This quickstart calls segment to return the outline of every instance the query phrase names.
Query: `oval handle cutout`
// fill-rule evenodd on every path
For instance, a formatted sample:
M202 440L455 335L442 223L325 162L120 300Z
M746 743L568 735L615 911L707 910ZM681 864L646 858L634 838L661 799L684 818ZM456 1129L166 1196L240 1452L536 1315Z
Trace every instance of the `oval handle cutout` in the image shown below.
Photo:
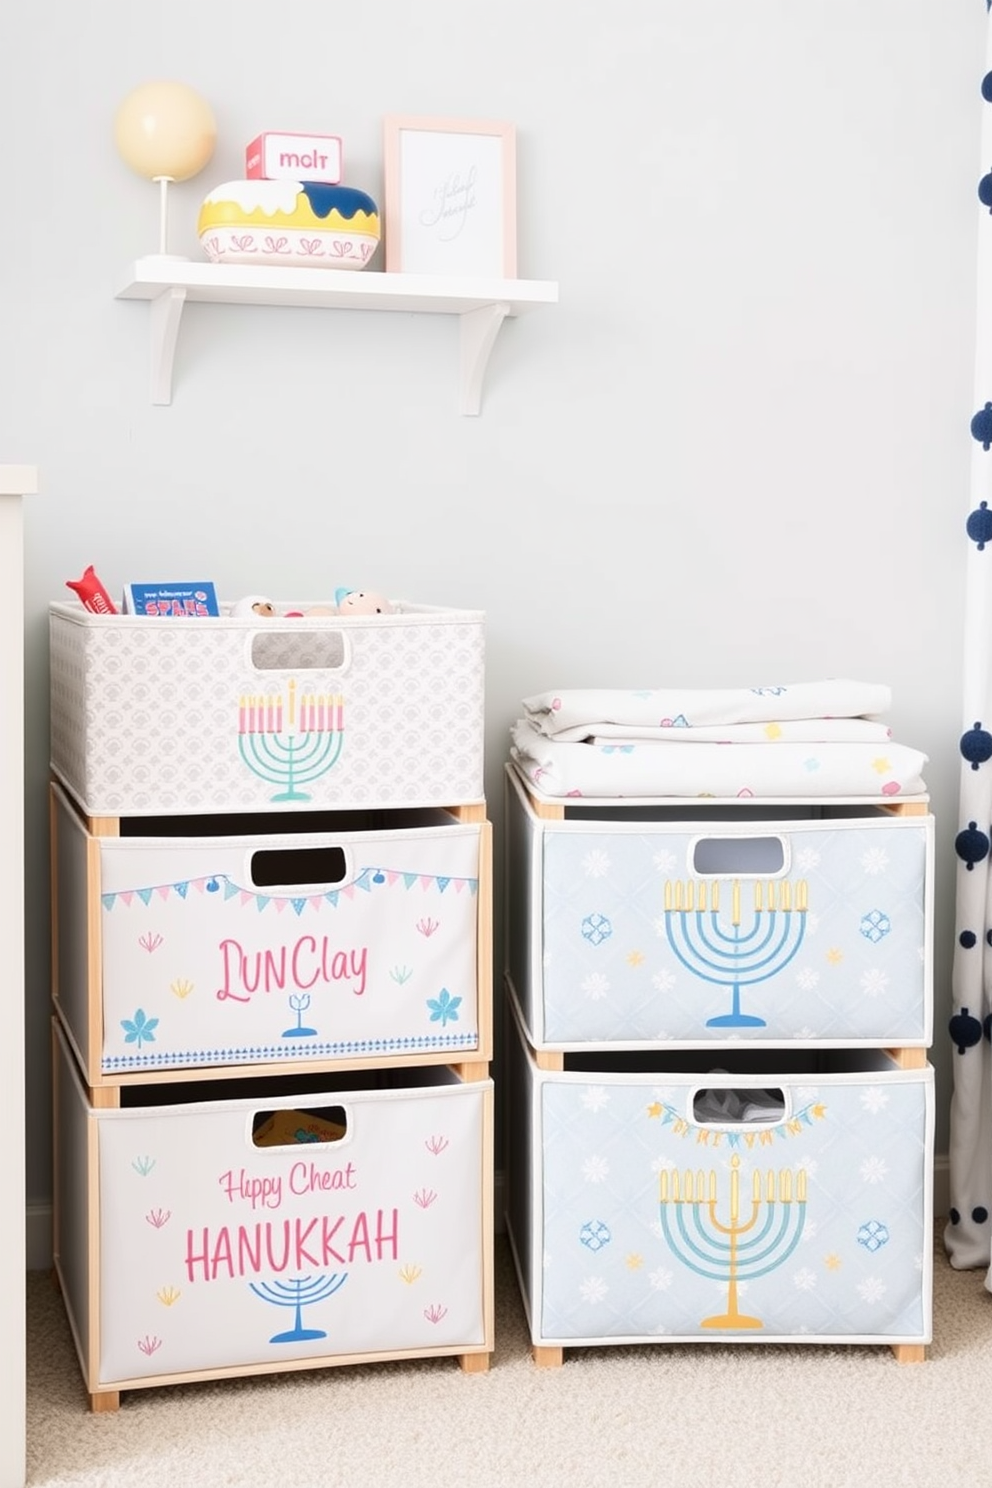
M250 664L256 671L343 671L348 664L348 643L340 630L320 630L274 628L253 633L250 642Z
M694 1092L691 1104L692 1120L701 1126L714 1124L742 1126L775 1124L782 1121L786 1113L785 1093L781 1088L766 1089L717 1087L699 1089Z
M341 847L328 845L302 848L283 848L259 849L250 856L250 875L253 886L263 888L278 886L323 885L333 887L343 882L347 878L348 867L346 853Z
M348 1125L344 1107L334 1106L320 1109L279 1109L271 1111L259 1111L254 1114L252 1128L252 1145L261 1148L304 1146L310 1144L325 1144L339 1142L347 1135Z
M727 837L699 837L691 845L691 868L694 873L701 876L767 877L782 873L786 866L786 849L784 840L777 836L731 836Z

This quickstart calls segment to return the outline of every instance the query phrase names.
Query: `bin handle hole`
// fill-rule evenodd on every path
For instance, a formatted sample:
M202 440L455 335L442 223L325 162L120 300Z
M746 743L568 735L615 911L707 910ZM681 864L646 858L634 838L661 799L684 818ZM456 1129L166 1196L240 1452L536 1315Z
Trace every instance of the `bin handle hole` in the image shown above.
M321 630L292 628L288 630L277 624L251 634L248 646L249 665L257 672L316 672L340 674L348 670L350 662L350 644L342 631L334 629Z
M786 1094L782 1088L755 1088L750 1086L739 1088L723 1086L697 1088L690 1096L691 1119L696 1125L746 1127L779 1124L787 1117Z
M306 1148L312 1145L326 1145L341 1142L348 1134L348 1119L344 1106L317 1108L284 1108L257 1111L253 1114L251 1137L252 1145L258 1148Z
M348 856L341 846L323 845L299 848L285 847L256 850L251 855L249 871L252 885L257 888L317 886L332 888L341 885L349 876Z
M744 877L749 876L768 877L782 874L787 868L787 854L785 840L777 835L748 836L696 837L689 846L690 871L694 874L707 877L723 876Z

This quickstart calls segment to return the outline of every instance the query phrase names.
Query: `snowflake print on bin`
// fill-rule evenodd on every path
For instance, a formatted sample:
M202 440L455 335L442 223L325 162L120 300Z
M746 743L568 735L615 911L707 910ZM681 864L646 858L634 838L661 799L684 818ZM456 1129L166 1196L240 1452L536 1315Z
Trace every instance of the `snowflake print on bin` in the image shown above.
M581 982L581 989L587 997L594 1001L603 1000L608 994L610 990L609 980L604 976L598 973L592 973Z
M582 922L581 931L583 938L593 945L599 945L612 935L612 926L610 921L605 915L594 913L585 917Z
M810 877L820 865L821 857L820 853L815 847L807 847L800 850L795 856L795 870L801 877Z
M606 1283L600 1277L588 1277L580 1284L579 1291L583 1301L590 1303L597 1303L603 1300L607 1294L609 1289Z
M793 1275L793 1282L797 1290L809 1292L816 1288L817 1278L814 1272L808 1268L803 1267Z
M890 933L892 927L889 918L883 911L873 910L863 916L859 928L862 935L874 944L876 944Z
M865 1110L874 1115L884 1110L889 1100L889 1094L882 1087L868 1087L862 1093L860 1099Z
M888 1166L882 1157L868 1157L861 1165L859 1171L860 1176L865 1183L875 1185L884 1182L889 1173Z
M601 878L606 876L612 868L612 863L608 854L600 849L591 849L582 860L582 868L587 876L593 878Z
M861 1226L857 1233L857 1242L869 1251L873 1253L880 1249L889 1241L890 1237L887 1227L879 1220L870 1220Z
M447 989L442 989L437 999L428 999L426 1004L430 1010L430 1022L441 1022L442 1027L446 1026L448 1020L458 1021L458 1008L462 1000L461 996L454 997Z
M886 1285L878 1278L871 1277L857 1286L857 1291L864 1301L870 1303L880 1301L886 1291Z
M144 1041L155 1042L155 1031L159 1022L159 1018L149 1018L142 1009L138 1007L132 1019L121 1019L121 1025L125 1032L125 1043L136 1043L139 1049Z
M672 991L676 984L676 978L673 972L666 968L654 974L651 979L651 983L655 990L664 994Z
M654 868L661 876L671 876L675 871L678 860L675 854L669 849L663 849L658 851L653 855L652 862Z
M796 1172L804 1172L807 1177L807 1181L808 1185L814 1179L818 1169L818 1163L815 1157L805 1156L797 1162L795 1166ZM812 1225L807 1223L806 1230L812 1229Z
M865 971L861 978L859 984L862 991L868 997L877 997L883 995L888 990L888 977L883 971L877 968L873 968Z
M599 1220L591 1220L582 1225L579 1237L581 1244L594 1253L598 1251L611 1242L612 1235L607 1225Z
M591 1155L583 1162L581 1170L583 1178L590 1183L598 1184L604 1181L608 1177L610 1169L607 1160L596 1155Z
M606 1086L590 1086L583 1090L580 1098L581 1104L585 1109L595 1113L605 1108L609 1102L610 1096Z
M884 873L889 866L890 860L887 852L881 847L874 847L869 849L862 855L861 866L866 875L875 876Z

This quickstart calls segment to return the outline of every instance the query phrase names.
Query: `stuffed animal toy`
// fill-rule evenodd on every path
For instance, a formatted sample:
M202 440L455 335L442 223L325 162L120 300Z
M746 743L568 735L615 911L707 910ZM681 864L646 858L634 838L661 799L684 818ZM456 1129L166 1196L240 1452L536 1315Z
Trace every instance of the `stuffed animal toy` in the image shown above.
M360 615L389 614L393 613L393 606L386 597L374 591L358 591L339 588L335 594L338 613L342 615Z
M258 616L264 618L273 618L277 614L274 605L266 596L255 594L240 598L232 607L232 615L238 617Z

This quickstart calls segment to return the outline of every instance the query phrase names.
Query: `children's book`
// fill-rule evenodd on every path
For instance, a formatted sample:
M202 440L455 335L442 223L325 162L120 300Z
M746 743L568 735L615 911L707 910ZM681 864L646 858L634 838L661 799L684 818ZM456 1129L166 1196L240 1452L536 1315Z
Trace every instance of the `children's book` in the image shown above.
M154 583L125 583L123 590L123 613L144 616L185 617L218 616L220 612L214 583L209 581L202 582Z

